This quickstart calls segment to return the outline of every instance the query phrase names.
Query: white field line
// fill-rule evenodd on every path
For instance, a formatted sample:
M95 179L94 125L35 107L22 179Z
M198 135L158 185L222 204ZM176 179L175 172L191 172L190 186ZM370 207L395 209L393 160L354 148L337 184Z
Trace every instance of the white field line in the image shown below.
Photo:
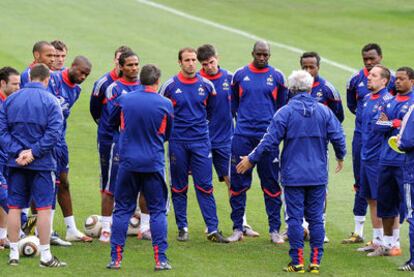
M143 0L135 0L139 3L143 4L165 11L190 20L194 21L226 31L257 41L258 40L266 40L269 44L279 48L287 50L295 53L302 54L305 50L277 42L268 40L264 38L259 37L253 34L234 28L211 21L203 18L192 15L170 7L157 3L151 1ZM325 63L342 70L347 72L354 73L358 70L348 66L334 61L323 57L320 59Z

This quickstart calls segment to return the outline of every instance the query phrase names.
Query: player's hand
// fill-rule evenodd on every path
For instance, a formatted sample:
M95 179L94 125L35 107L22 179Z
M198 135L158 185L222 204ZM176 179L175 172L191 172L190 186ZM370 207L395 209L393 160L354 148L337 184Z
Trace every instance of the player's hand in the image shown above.
M341 171L343 169L344 165L344 161L342 160L337 160L337 166L335 170L335 173L337 173Z
M236 167L237 173L239 174L243 174L247 171L253 167L253 164L249 161L248 156L240 156L241 160L237 166Z
M382 112L381 113L379 117L379 121L389 121L389 120L386 114Z
M27 149L20 152L18 158L15 160L17 164L21 166L25 166L33 162L34 158L33 154L31 149Z

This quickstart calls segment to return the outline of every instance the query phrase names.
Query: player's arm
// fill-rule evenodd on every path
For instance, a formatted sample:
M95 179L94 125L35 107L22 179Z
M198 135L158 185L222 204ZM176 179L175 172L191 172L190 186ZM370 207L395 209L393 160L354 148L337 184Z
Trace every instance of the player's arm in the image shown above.
M121 124L121 110L120 101L122 97L122 95L120 96L112 98L108 103L109 117L108 122L112 129L114 129L114 130L119 128Z
M43 136L33 145L29 147L32 151L33 156L36 158L42 157L46 153L50 151L54 148L60 137L63 127L63 116L62 111L57 99L53 99L53 101L48 110L48 122Z
M240 73L238 72L236 72L233 77L231 83L231 111L234 119L235 118L236 118L239 105L240 97L242 93L242 88L240 87L239 78Z
M264 152L269 151L274 148L279 146L280 143L286 134L286 129L287 123L288 113L282 109L276 112L266 132L260 142L254 150L247 156L240 157L241 159L240 163L236 167L237 172L240 174L244 174L248 170L252 168L260 159Z
M278 84L278 93L276 101L276 108L277 110L287 104L288 100L288 90L285 77L283 74L284 73L280 73Z
M170 137L173 129L173 107L171 102L169 102L168 105L167 123L166 126L165 139L166 141L169 140Z
M327 105L335 115L341 124L344 120L344 112L341 98L339 93L333 85L327 82L326 85L326 89L328 97L328 101Z
M0 147L5 150L6 153L13 157L17 157L17 156L24 148L24 146L20 144L17 140L13 139L12 135L9 133L9 129L7 123L7 115L5 109L6 109L5 104L4 104L0 106Z
M412 106L411 106L409 110L403 119L403 122L400 130L398 144L398 148L403 151L412 151L414 148L414 114L413 109L414 111L414 105Z
M346 144L345 135L342 127L339 121L330 109L328 109L327 133L329 140L333 146L336 158L339 161L343 161L345 157L346 153Z
M356 114L357 104L357 94L355 84L355 76L357 75L354 75L349 81L347 85L347 106L350 112L354 114Z
M100 80L99 80L95 82L91 95L90 100L90 113L95 122L98 124L100 119L103 106L106 101L105 93L103 85L105 83Z

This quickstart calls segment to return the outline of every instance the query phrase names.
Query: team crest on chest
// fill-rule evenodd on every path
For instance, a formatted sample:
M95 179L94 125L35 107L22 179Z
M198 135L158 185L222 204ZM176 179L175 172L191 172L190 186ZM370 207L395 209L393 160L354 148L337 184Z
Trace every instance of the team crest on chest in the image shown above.
M321 98L323 95L322 91L318 91L316 94L316 97Z
M270 86L273 86L274 84L274 80L272 75L269 75L269 76L266 81L266 84Z
M198 93L200 96L204 96L205 95L205 91L203 87L200 85L200 87L198 89Z
M222 89L225 91L229 90L230 85L229 84L227 81L228 80L225 80L222 85Z

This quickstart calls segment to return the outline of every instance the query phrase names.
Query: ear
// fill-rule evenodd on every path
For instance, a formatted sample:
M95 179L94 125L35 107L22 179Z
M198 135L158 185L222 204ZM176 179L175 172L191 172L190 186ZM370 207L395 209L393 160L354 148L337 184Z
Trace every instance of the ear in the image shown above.
M33 54L34 57L36 61L40 58L40 53L37 51L36 50Z
M6 81L2 80L0 82L0 86L3 87L7 85Z

